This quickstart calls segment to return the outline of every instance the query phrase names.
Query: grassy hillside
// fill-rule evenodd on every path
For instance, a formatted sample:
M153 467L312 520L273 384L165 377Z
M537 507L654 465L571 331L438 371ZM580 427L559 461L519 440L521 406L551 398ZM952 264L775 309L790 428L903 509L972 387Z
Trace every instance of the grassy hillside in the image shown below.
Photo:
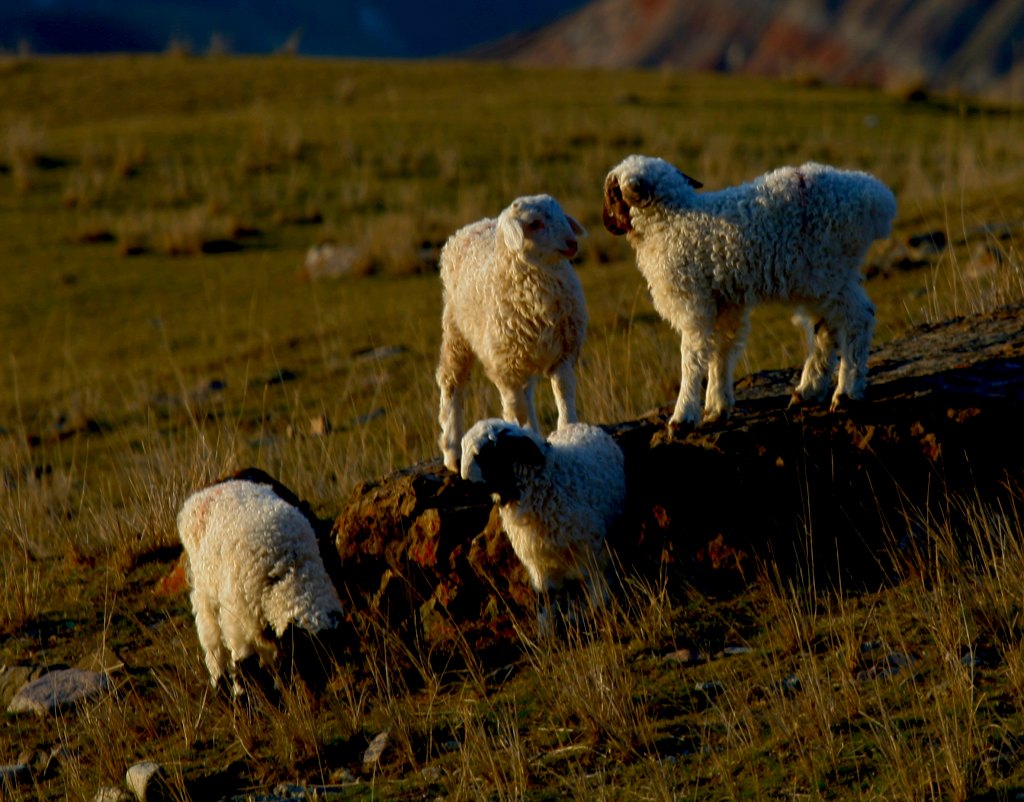
M609 648L531 651L510 678L437 675L428 663L409 689L364 666L343 677L316 715L304 699L285 710L238 711L204 695L204 677L185 596L153 596L152 587L173 560L175 510L201 482L252 463L268 470L329 515L354 483L436 455L434 364L440 334L436 249L455 227L498 211L515 195L550 191L591 230L578 263L592 318L580 374L581 413L590 422L620 420L675 399L679 344L653 311L626 244L605 232L600 222L602 181L607 169L631 151L663 155L714 189L782 164L814 159L870 170L892 186L901 202L896 236L871 255L877 265L888 265L907 236L940 230L953 245L915 271L891 271L867 284L879 307L878 339L889 339L915 323L988 308L1023 296L1017 225L1024 217L1024 116L857 91L645 72L536 71L477 65L361 63L288 59L109 58L0 60L0 462L0 665L73 664L103 641L126 658L117 693L97 710L59 721L8 718L0 736L0 763L13 762L21 750L65 745L71 756L57 777L23 797L89 799L137 758L152 757L174 767L177 790L203 799L198 780L219 775L228 789L287 780L325 782L342 767L356 767L368 737L389 725L400 745L385 768L350 797L475 799L831 797L959 799L1024 780L1019 764L1020 660L999 685L1005 708L929 669L866 698L862 686L836 688L838 667L852 662L861 642L901 643L915 636L956 640L969 617L950 595L936 599L904 586L879 599L845 600L826 589L759 587L729 607L663 597L657 587L638 589L636 609L609 623ZM697 677L653 657L680 642L753 644L754 654L727 664L730 692L713 704L692 690ZM798 364L802 346L783 309L759 311L740 372ZM311 281L302 269L308 247L328 240L351 248L352 276ZM755 705L736 688L773 687L800 664L816 689L790 704L783 693ZM607 698L565 697L565 659L608 676ZM972 593L1003 593L1009 619L1020 605L1002 579L964 566L954 578ZM469 416L497 411L496 393L477 375ZM554 420L547 388L539 393L542 418ZM921 694L953 694L950 704L931 705ZM821 642L836 664L817 659Z

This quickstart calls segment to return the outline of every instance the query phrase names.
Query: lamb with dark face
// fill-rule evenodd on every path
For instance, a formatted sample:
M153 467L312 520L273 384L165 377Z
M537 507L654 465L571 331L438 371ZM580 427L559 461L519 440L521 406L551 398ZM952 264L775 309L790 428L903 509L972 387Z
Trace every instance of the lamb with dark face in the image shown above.
M469 450L463 454L462 475L464 479L485 485L501 505L519 501L531 476L544 466L550 446L531 431L502 422L483 428L485 433L480 437L469 438Z
M498 502L502 523L517 556L527 570L533 588L544 597L560 592L568 583L580 583L595 603L603 601L603 571L608 561L604 541L625 507L626 485L623 451L602 428L585 424L570 424L555 431L546 442L537 433L499 419L486 419L475 424L463 437L461 474L464 479L484 485ZM545 605L541 605L541 625L547 624Z

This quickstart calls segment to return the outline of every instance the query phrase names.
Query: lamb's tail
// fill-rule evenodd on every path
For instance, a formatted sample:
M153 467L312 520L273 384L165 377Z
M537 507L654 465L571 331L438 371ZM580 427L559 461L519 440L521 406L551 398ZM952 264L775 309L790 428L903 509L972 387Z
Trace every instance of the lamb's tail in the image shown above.
M846 242L846 247L856 250L867 247L872 241L889 237L897 210L896 198L890 188L877 178L865 172L852 170L842 170L809 162L800 168L798 173L806 183L807 190L814 199L812 204L819 213L826 217L833 216L842 219L845 225L839 238Z
M874 240L888 238L892 231L892 224L897 212L897 204L895 196L888 186L873 177L869 177L869 183L864 196L868 227L869 232Z

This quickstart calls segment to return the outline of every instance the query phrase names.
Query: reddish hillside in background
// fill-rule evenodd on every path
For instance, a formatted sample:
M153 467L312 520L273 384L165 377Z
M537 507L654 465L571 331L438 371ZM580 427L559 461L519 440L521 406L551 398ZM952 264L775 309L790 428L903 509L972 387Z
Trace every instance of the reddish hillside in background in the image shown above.
M920 86L939 91L1007 100L1024 99L1024 4L1016 0L721 0L595 0L578 11L534 33L499 42L478 52L482 56L529 64L619 67L632 66L665 66L689 70L716 70L898 88Z

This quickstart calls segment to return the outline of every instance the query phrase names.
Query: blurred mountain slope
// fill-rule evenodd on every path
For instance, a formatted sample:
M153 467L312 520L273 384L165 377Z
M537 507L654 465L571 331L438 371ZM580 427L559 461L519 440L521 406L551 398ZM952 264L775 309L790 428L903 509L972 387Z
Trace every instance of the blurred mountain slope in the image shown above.
M626 66L666 66L689 70L715 70L892 87L920 86L942 91L1011 99L1021 94L1021 57L1024 46L1024 3L1014 0L722 0L712 3L697 0L597 0L532 34L509 38L480 50L478 55L531 64L621 67Z

